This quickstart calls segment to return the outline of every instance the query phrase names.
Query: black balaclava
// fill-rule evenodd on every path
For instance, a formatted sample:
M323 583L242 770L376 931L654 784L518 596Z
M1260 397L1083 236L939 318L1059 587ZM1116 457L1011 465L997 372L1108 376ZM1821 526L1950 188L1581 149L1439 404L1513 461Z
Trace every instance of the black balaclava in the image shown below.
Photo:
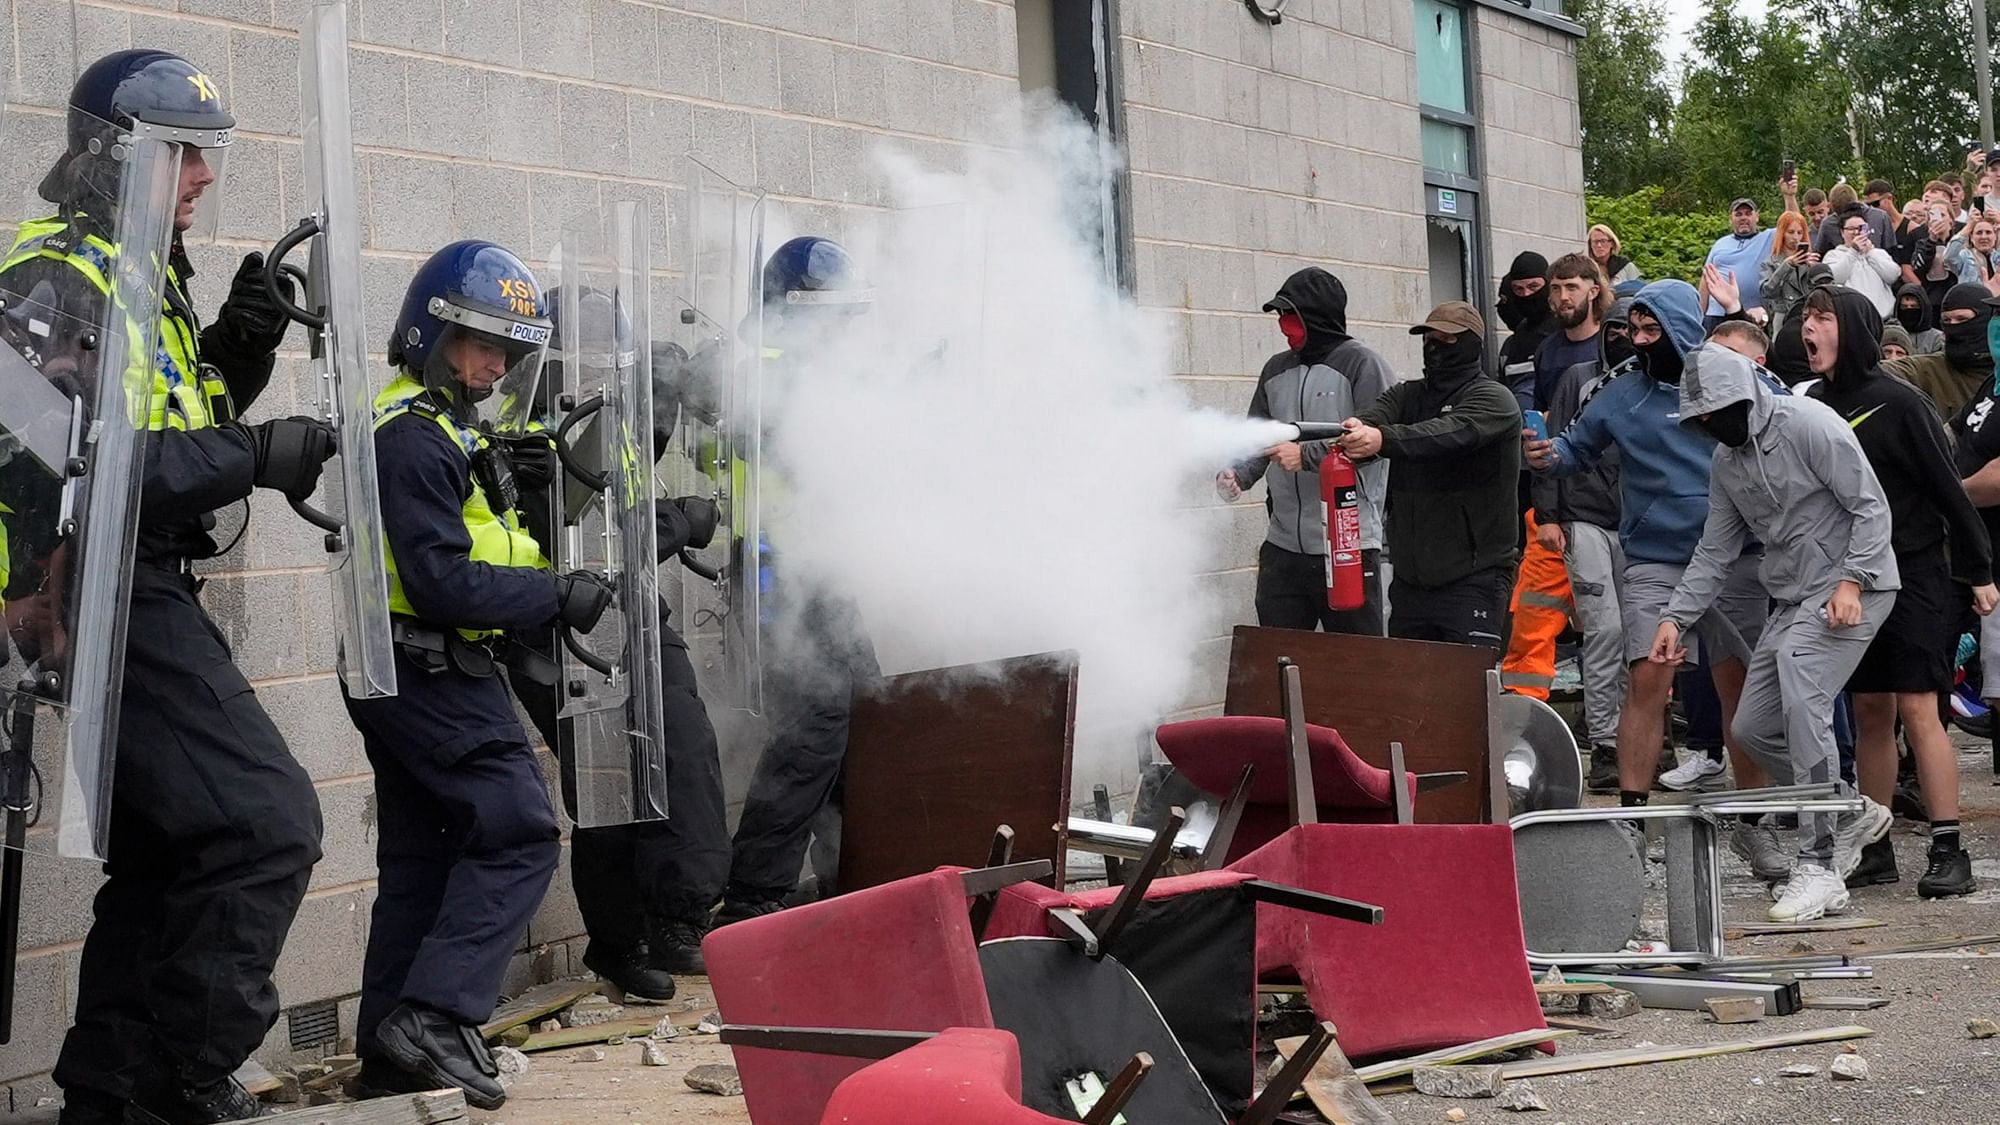
M1524 298L1515 296L1512 291L1512 283L1519 280L1547 277L1548 263L1542 255L1531 251L1524 251L1517 256L1507 274L1502 280L1496 310L1509 331L1518 331L1522 326L1534 323L1550 315L1547 284L1532 295Z
M1698 421L1698 426L1720 443L1739 449L1748 442L1750 437L1749 416L1751 402L1746 400L1733 403L1718 409Z
M1637 354L1629 338L1629 311L1634 300L1629 297L1620 297L1613 301L1602 322L1603 326L1598 338L1601 366L1601 370L1608 372L1616 369ZM1611 332L1613 325L1625 329L1622 333Z
M1292 312L1298 314L1306 329L1305 342L1296 349L1301 362L1309 365L1323 362L1333 349L1350 338L1347 328L1347 293L1342 282L1332 274L1320 267L1307 267L1296 272L1287 279L1273 298L1263 306L1266 312Z
M1679 386L1684 366L1684 360L1667 323L1656 317L1660 325L1660 336L1650 344L1635 347L1639 360L1640 369L1659 382ZM1654 315L1652 310L1647 309L1648 315Z
M1424 366L1423 381L1426 388L1425 399L1434 403L1455 394L1466 385L1483 374L1485 364L1484 343L1481 337L1469 331L1457 333L1457 337L1452 343L1442 343L1425 336L1422 346Z
M1829 290L1839 331L1839 340L1835 367L1829 374L1837 385L1852 386L1860 381L1874 376L1881 361L1880 335L1882 320L1872 301L1857 291L1843 287L1834 287Z
M1963 284L1950 288L1941 304L1941 312L1967 308L1975 312L1975 317L1960 324L1941 324L1940 328L1945 337L1945 355L1950 366L1961 371L1986 372L1994 369L1994 359L1988 345L1988 326L1993 310L1984 303L1990 295L1983 285Z
M1898 287L1896 295L1896 319L1914 338L1922 332L1933 327L1929 301L1921 285L1906 283ZM1914 299L1913 307L1906 307L1905 302Z

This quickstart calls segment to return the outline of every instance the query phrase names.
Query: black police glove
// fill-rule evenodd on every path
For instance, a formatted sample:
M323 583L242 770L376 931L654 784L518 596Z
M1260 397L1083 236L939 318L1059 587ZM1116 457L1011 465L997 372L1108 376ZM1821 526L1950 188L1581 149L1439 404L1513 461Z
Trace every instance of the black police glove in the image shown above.
M292 499L303 500L311 496L317 487L323 465L337 450L337 436L328 424L316 418L295 416L242 427L251 438L255 457L255 485L281 491Z
M217 322L249 350L260 354L274 352L282 342L291 322L289 315L272 298L265 287L263 279L265 261L263 253L253 251L244 257L232 282L229 295L217 315ZM287 300L296 300L295 288L289 277L281 273L278 277L278 286Z
M710 545L719 524L720 510L716 503L706 498L695 496L684 496L671 501L686 517L689 529L686 547L699 550Z
M553 483L560 468L552 436L545 432L533 432L522 435L497 438L507 448L519 492L524 494L544 490Z
M587 571L575 571L556 577L558 604L557 621L580 632L589 632L597 623L611 603L613 590L607 579L599 574Z

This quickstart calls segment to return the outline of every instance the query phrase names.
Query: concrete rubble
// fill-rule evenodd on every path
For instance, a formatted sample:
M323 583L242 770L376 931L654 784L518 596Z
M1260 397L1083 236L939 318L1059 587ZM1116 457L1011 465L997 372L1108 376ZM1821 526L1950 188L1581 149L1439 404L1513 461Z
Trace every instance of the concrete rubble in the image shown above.
M725 1097L740 1096L744 1091L736 1067L724 1064L705 1064L691 1069L683 1078L684 1083L693 1090Z

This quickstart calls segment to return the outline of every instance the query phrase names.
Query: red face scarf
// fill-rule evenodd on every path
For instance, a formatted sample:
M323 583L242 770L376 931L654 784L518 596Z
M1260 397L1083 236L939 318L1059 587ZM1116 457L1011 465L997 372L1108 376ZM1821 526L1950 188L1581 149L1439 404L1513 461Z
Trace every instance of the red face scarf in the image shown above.
M1307 330L1300 315L1294 312L1284 312L1279 315L1279 326L1291 348L1296 350L1304 346L1307 338Z

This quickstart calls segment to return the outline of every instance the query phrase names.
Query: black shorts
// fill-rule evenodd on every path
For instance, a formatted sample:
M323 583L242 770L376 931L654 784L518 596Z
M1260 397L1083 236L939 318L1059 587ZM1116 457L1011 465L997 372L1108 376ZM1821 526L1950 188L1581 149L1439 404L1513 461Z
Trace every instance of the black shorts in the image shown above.
M1846 684L1847 691L1859 693L1888 693L1943 692L1952 689L1958 639L1970 589L1954 581L1944 558L1934 557L1899 561L1901 584L1892 610Z

